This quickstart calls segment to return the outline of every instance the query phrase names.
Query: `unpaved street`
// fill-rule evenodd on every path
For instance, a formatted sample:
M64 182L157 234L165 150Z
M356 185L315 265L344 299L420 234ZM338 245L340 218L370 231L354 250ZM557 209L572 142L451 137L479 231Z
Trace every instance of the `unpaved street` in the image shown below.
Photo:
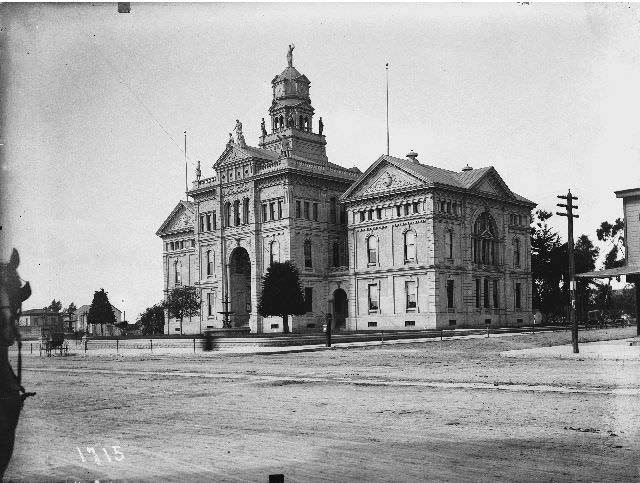
M27 401L18 431L17 448L6 477L17 480L101 480L118 479L160 481L268 481L268 474L283 473L286 481L393 481L446 480L450 481L541 480L627 481L640 479L640 362L634 361L515 359L499 357L502 351L568 343L568 332L496 338L461 340L304 353L261 355L178 356L25 358L24 386L39 393ZM636 328L585 332L586 339L630 337Z

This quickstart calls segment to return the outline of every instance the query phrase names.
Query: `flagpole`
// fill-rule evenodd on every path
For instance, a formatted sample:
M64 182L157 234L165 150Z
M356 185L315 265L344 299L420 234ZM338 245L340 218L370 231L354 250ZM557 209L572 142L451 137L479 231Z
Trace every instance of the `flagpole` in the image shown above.
M386 63L386 127L387 149L387 155L389 155L389 78L388 74L389 70L389 63Z
M185 129L184 134L184 148L185 170L185 196L187 202L188 200L188 176L187 155L187 132Z

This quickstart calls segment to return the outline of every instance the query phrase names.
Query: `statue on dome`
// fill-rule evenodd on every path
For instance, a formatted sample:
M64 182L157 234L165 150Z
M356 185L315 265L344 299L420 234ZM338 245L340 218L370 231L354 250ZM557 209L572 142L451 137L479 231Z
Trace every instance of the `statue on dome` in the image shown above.
M283 136L278 135L278 137L281 143L281 156L285 156L285 157L289 156L290 144L290 143L289 139Z
M246 145L242 130L242 124L237 118L236 123L236 124L234 129L236 133L236 139L238 144L243 147Z
M295 46L293 43L289 45L289 48L287 53L287 57L288 67L292 67L292 63L293 59L292 54L295 47Z
M320 117L319 120L319 134L321 135L323 134L324 124L322 120L322 117Z
M287 127L289 127L294 128L295 126L294 118L291 112L290 111L287 115Z
M200 160L197 161L196 174L196 179L199 181L201 177L201 165Z
M228 144L233 144L234 142L233 134L230 131L229 136Z
M267 136L266 125L265 127L265 122L264 118L262 118L261 125L261 129L262 135L263 137Z

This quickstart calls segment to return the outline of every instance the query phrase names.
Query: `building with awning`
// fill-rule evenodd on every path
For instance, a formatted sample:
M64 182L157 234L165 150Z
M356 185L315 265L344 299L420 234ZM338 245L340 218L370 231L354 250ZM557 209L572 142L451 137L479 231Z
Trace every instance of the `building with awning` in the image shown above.
M576 278L609 278L625 276L627 282L635 284L636 309L636 318L638 329L638 335L640 335L640 188L633 188L614 192L617 198L623 198L624 234L625 262L623 266L615 268L576 274Z

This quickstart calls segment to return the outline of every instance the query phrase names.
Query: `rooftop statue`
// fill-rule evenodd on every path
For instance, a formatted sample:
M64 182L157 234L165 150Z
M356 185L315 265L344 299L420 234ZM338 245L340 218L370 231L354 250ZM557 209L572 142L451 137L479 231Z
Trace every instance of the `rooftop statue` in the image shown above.
M236 139L238 144L243 147L246 145L242 130L242 123L238 120L236 120L236 124L234 129L236 133Z
M292 67L292 63L293 59L292 54L295 47L295 46L293 43L289 45L289 48L287 54L287 58L288 66L291 67Z

